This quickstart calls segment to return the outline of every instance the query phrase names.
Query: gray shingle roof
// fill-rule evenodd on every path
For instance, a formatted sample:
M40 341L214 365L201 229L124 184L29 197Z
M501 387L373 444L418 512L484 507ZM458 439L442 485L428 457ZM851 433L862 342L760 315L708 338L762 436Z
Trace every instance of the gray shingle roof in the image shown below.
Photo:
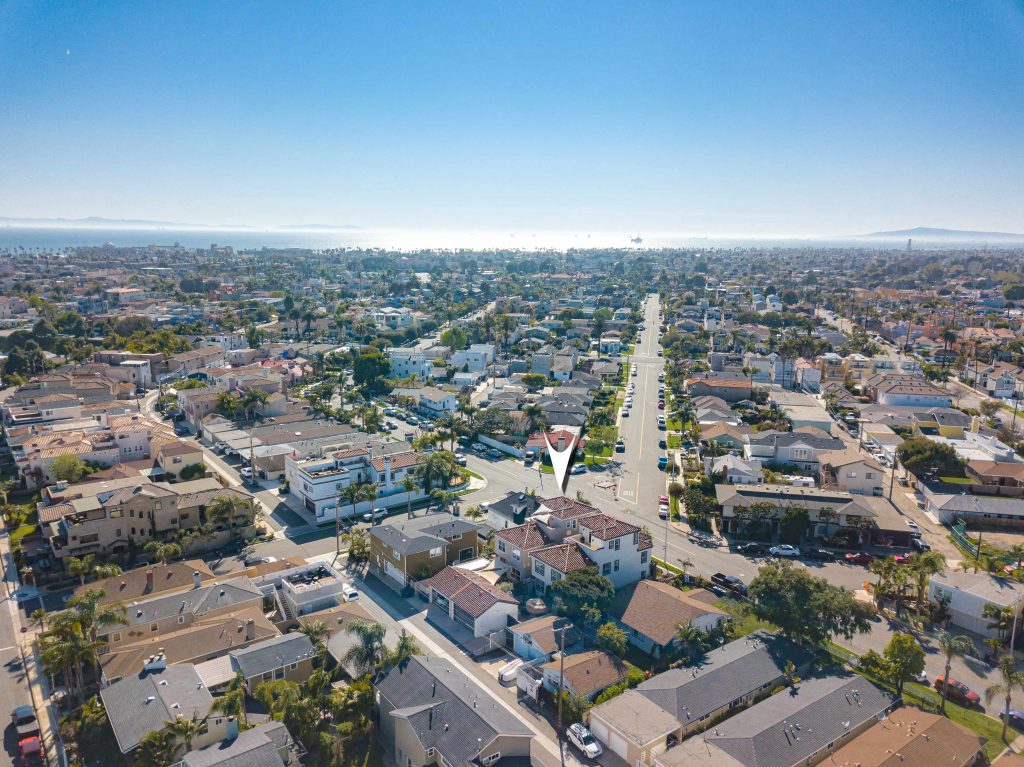
M636 688L637 692L671 714L684 725L781 679L787 661L792 661L798 669L813 661L813 654L784 637L760 631L709 652L698 666L668 670L642 683Z
M370 534L384 545L394 549L403 555L419 553L447 543L446 537L455 534L461 535L478 530L479 526L467 520L448 514L433 514L412 519L387 523L371 528Z
M532 732L504 707L472 682L448 660L415 655L406 665L393 668L377 681L376 686L382 696L396 709L389 715L408 719L424 748L436 748L453 766L464 767L478 754L482 745L486 745L498 735L532 737Z
M143 624L186 613L201 615L212 610L244 604L253 600L262 600L262 594L247 577L242 576L222 583L207 584L195 589L128 605L126 609L126 618L129 626Z
M717 725L705 734L705 739L742 764L757 767L792 767L851 730L885 712L895 704L894 696L877 688L864 678L857 675L843 673L803 680L794 690L783 691Z
M184 754L183 760L185 767L281 767L284 763L278 752L278 748L287 747L293 742L287 727L282 722L270 721L251 729L240 732L233 741L222 741Z
M244 677L250 678L290 664L311 658L315 655L315 650L309 638L305 634L294 632L266 640L232 652L231 655L237 668L242 671Z
M202 719L208 714L213 700L192 664L170 665L162 671L143 672L123 679L99 692L121 752L127 753L137 746L142 737L152 731L163 729L166 721L182 716Z

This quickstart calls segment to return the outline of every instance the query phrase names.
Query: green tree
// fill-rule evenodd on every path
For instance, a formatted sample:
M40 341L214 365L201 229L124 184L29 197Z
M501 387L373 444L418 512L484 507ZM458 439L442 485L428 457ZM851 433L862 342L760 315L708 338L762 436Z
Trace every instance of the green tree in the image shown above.
M206 723L195 718L180 715L173 719L165 721L165 726L167 730L182 740L184 744L185 752L191 751L195 737L201 733Z
M151 731L142 737L132 756L132 767L166 767L174 761L179 749L175 734L165 729Z
M381 624L354 619L345 627L345 631L355 636L358 641L345 654L342 659L342 665L352 665L360 676L365 673L372 673L381 667L388 657L388 651L384 644L385 627Z
M354 563L360 563L368 560L370 553L370 541L367 533L364 529L358 528L352 530L349 536L348 561Z
M927 606L927 589L931 577L943 571L946 563L945 556L937 551L926 551L911 557L910 569L916 579L916 586L917 608L918 612L923 614Z
M79 578L80 584L84 586L86 578L96 570L95 554L88 554L81 558L69 556L65 559L65 567L68 573Z
M214 700L211 710L239 720L243 725L247 724L247 718L245 704L246 689L245 680L242 672L238 671L232 679L224 693Z
M934 442L924 437L911 437L900 445L897 449L897 457L899 461L907 470L916 475L921 475L941 471L960 473L963 467L963 463L952 446Z
M784 542L794 544L800 543L810 527L810 516L808 511L805 507L798 505L793 505L785 509L779 523L780 539Z
M311 620L302 623L298 631L308 637L316 650L318 656L322 656L326 648L326 642L330 635L330 629L323 620Z
M390 363L379 350L372 348L359 354L353 364L353 379L356 385L372 389L376 387L379 381L390 372Z
M413 637L403 628L394 649L389 652L387 659L387 664L394 666L401 666L407 662L410 658L416 655L424 655L423 651Z
M166 566L169 561L182 555L182 548L179 544L173 543L166 543L159 541L150 541L145 545L145 550L152 553L155 560Z
M624 631L617 625L613 622L609 621L597 629L596 636L596 642L599 647L619 657L624 657L628 648L628 639Z
M750 584L749 593L754 612L760 618L776 625L789 637L818 645L836 635L851 639L854 634L867 632L870 628L867 607L856 600L851 590L830 584L826 579L813 576L804 570L795 568L788 560L770 563L762 567L758 575Z
M610 605L615 593L615 587L609 579L598 574L598 569L591 567L575 570L564 578L552 584L549 588L549 593L554 597L556 608L561 613L573 617L580 616L584 605L588 605L604 612Z
M441 333L439 339L441 344L450 348L454 351L462 350L467 346L468 340L466 332L461 327L450 327Z
M970 639L963 635L951 635L944 631L940 631L936 638L940 651L945 658L944 677L941 693L941 712L945 714L946 701L948 692L948 685L953 659L963 657L974 650L974 646Z
M897 695L902 695L904 684L913 679L923 671L925 666L925 654L917 640L912 636L908 634L895 633L890 640L883 652L885 667L886 677L895 687Z
M549 379L546 375L537 373L526 373L521 376L521 381L524 386L533 391L537 390L543 387L547 384Z
M993 418L1000 409L1000 404L996 400L990 399L984 399L979 404L979 410L982 415L989 419Z
M55 479L73 484L79 481L86 473L87 467L83 460L75 455L65 454L57 457L50 463L49 470Z

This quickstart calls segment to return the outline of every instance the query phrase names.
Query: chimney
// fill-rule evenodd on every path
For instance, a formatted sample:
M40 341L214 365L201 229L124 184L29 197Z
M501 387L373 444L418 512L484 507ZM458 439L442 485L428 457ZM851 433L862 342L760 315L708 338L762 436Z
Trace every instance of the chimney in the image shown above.
M201 587L201 579L199 571L193 571L193 588L197 589Z
M237 720L233 715L226 720L226 740L233 741L239 736L239 728Z
M980 424L980 418L977 416L972 416L971 418L970 431L974 433L978 433Z
M246 621L246 641L250 641L254 640L255 636L255 620L251 618Z
M151 592L154 587L154 571L151 569L147 569L146 574L146 592Z

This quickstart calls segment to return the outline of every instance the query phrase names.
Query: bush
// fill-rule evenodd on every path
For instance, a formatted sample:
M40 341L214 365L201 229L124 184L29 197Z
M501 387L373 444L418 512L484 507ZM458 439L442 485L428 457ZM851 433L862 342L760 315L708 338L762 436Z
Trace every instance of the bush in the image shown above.
M181 479L187 481L204 474L206 470L205 464L201 463L191 464L182 469L179 475Z

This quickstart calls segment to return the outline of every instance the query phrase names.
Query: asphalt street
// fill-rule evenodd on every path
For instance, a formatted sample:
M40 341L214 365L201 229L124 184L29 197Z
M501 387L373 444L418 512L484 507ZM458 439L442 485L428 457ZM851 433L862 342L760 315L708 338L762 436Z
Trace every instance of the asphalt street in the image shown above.
M13 563L5 560L3 587L0 604L0 699L4 700L4 705L0 706L0 724L3 728L3 748L0 752L0 767L9 767L19 763L15 758L17 751L17 737L13 726L10 722L9 712L17 706L31 703L29 691L21 663L21 657L18 644L21 638L21 616L16 601L12 596L16 575L13 571ZM0 534L6 537L6 531Z

